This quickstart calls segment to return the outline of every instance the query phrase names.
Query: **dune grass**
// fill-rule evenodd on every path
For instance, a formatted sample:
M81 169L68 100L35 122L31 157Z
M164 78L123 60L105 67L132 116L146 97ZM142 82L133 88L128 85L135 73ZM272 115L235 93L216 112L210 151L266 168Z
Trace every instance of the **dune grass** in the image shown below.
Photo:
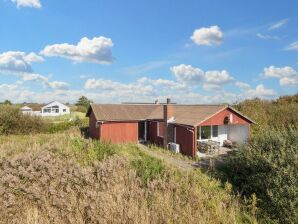
M185 172L166 165L163 161L151 157L132 144L122 145L116 145L82 138L77 128L73 128L65 132L52 134L39 134L24 136L0 136L0 223L122 223L256 223L252 209L240 204L239 198L232 194L230 185L223 186L217 181L198 171Z

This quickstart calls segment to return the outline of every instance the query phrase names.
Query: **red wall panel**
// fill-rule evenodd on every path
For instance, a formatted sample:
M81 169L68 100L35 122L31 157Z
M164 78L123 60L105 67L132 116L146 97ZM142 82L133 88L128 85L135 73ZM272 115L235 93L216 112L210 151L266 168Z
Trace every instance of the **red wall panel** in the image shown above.
M100 125L100 139L106 141L110 141L113 143L137 143L138 141L138 122L111 122L107 123L104 123Z
M230 119L230 114L232 114L232 121L229 121L229 124L249 124L251 123L244 118L233 111L229 109L226 109L216 114L207 120L199 124L199 126L219 125L224 125L224 120L227 115Z
M191 129L183 126L180 126L176 125L176 143L180 145L180 152L183 154L194 158L196 156L196 152L195 133L195 129Z

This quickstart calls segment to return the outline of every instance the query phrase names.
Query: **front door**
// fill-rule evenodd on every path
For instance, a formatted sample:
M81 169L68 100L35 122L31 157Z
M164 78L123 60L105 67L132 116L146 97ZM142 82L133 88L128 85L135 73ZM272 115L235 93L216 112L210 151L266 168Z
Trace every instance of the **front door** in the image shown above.
M145 122L138 122L138 138L139 142L143 142L142 141L144 142L146 140L145 137L145 127L146 129L145 125Z

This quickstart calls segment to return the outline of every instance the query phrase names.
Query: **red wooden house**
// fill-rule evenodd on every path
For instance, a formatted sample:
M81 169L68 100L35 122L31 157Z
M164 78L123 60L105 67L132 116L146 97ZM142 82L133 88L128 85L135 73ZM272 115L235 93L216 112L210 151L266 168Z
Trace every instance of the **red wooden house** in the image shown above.
M92 138L108 141L115 143L126 143L130 142L137 143L140 141L153 143L165 147L170 143L174 143L179 144L180 152L184 154L195 158L197 155L197 146L200 141L212 140L218 142L221 146L225 140L229 140L242 143L248 139L249 135L250 125L254 122L250 119L231 107L226 105L187 105L171 104L169 98L166 104L92 104L87 111L87 115L89 118L89 131Z

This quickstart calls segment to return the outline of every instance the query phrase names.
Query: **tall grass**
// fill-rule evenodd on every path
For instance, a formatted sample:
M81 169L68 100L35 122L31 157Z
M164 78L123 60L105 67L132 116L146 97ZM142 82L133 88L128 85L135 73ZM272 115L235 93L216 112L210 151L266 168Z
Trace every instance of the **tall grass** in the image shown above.
M219 182L199 172L182 172L166 165L161 161L150 157L133 145L113 145L81 138L78 130L72 129L62 133L30 135L30 139L23 136L0 136L0 223L139 223L251 223L255 221L250 211L239 204L238 198L232 195L229 187L223 189Z

